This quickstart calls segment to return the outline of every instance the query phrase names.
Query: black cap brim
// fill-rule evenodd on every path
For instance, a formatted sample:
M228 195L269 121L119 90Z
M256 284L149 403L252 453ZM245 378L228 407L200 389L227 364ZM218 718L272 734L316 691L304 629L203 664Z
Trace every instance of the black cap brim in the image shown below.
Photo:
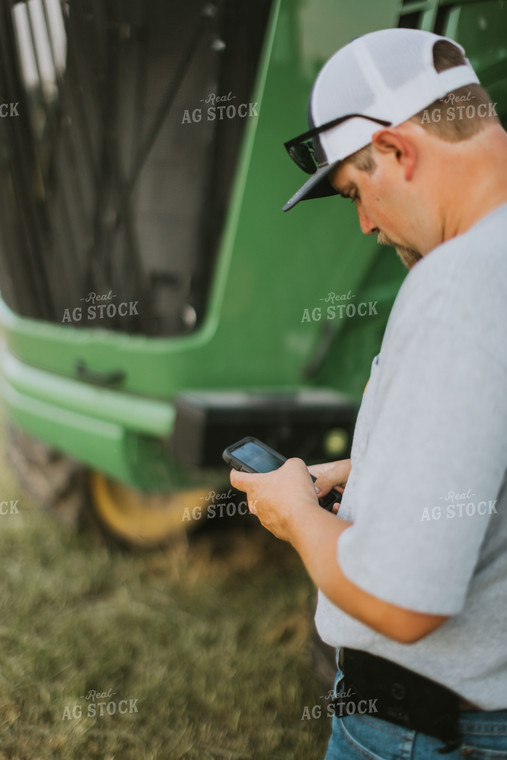
M339 162L329 165L320 167L294 195L290 199L283 207L283 211L285 212L291 209L298 203L303 200L326 197L338 194L329 181L329 173L336 167Z

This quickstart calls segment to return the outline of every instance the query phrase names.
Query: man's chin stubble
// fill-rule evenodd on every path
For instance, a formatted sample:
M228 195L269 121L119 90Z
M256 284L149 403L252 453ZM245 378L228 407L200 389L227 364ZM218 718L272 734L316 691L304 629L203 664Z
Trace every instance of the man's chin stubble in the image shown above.
M384 233L380 232L377 238L379 244L394 247L404 266L410 270L423 256L416 250L406 247L397 244Z

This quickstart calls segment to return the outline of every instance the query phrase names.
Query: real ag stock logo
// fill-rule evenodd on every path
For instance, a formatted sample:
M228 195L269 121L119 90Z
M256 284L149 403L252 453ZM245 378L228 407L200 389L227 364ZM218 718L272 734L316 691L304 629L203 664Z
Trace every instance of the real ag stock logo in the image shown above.
M482 103L477 106L470 102L470 101L476 98L469 92L465 95L458 95L454 93L450 93L440 101L448 107L444 108L424 109L420 124L438 123L442 121L446 121L451 122L456 120L473 119L477 117L483 118L487 117L489 118L498 116L496 109L497 103Z
M444 502L431 507L426 507L423 511L421 521L437 521L441 519L453 520L462 518L479 516L482 517L498 513L496 508L497 500L477 500L475 493L469 488L468 491L457 492L452 490L447 493L445 497L440 497L439 501Z
M92 290L86 297L79 299L88 305L86 307L78 306L72 309L68 308L65 309L61 323L77 323L83 320L90 322L107 318L139 316L138 305L140 301L124 301L117 304L113 302L117 297L111 290L107 293L103 294L98 294Z
M15 514L19 514L18 503L19 505L19 499L16 500L0 501L0 516L3 516Z
M244 516L255 513L249 507L248 503L245 499L236 504L232 488L226 493L218 493L214 491L210 491L206 496L200 498L206 503L203 505L197 505L192 508L186 507L181 521L200 520L205 513L207 519L213 519L217 517L233 517L237 514ZM251 507L255 509L255 502Z
M200 123L203 119L209 122L227 120L238 118L243 119L249 117L258 117L258 102L245 102L238 105L232 102L237 97L230 92L223 95L219 95L215 93L210 93L204 98L199 101L208 108L198 107L191 109L185 109L183 115L181 123L185 124Z
M339 319L372 316L378 316L377 306L378 301L361 302L357 304L351 301L357 297L350 290L348 293L338 294L332 291L325 297L319 299L329 305L326 307L317 306L312 309L304 308L301 323L306 322L319 322L323 319L328 321Z
M87 694L80 697L85 703L77 703L73 705L66 705L63 713L62 720L80 719L84 717L90 719L98 717L112 716L116 714L125 714L138 713L138 699L113 699L118 692L113 692L111 688L105 692L99 692L95 690L89 690Z
M334 716L341 718L350 715L358 714L363 715L370 714L374 714L378 712L378 698L371 699L360 699L354 698L355 694L351 688L335 693L334 689L330 690L327 695L323 695L319 698L329 703L323 707L320 703L312 706L304 706L301 720L318 719L322 717L332 718Z
M8 103L0 103L0 118L19 117L19 112L18 110L19 102L12 102Z

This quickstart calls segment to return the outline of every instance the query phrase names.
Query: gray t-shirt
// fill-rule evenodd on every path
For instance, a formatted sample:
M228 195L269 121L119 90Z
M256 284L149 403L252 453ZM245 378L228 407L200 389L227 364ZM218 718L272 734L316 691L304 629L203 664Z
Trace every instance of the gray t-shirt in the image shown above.
M341 611L320 592L315 622L322 639L332 645L360 649L389 659L444 684L487 711L507 707L507 212L507 203L483 218L466 233L441 245L420 261L406 277L389 318L380 353L373 361L371 375L357 420L352 449L352 470L338 514L354 523L338 540L338 560L345 575L357 586L381 599L410 610L453 616L438 629L415 644L400 644L378 633Z

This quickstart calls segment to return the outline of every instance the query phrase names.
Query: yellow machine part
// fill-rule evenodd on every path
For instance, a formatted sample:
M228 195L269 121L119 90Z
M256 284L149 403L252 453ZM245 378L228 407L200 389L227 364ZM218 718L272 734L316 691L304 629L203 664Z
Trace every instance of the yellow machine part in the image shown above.
M192 517L196 513L195 506L202 505L209 492L209 488L203 488L178 491L168 494L146 494L127 487L96 472L91 474L91 491L95 510L100 520L108 530L118 538L132 545L147 547L163 543L167 539L186 532L197 524L199 520Z

